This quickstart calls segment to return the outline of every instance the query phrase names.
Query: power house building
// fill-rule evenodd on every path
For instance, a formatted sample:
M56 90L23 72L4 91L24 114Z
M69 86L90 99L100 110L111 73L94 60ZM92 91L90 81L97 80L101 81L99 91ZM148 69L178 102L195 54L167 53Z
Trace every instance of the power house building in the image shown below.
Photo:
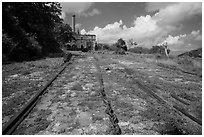
M96 35L87 34L83 35L78 32L79 33L76 33L75 26L75 15L73 15L72 18L72 23L73 37L74 37L70 42L66 44L67 46L67 48L71 48L71 50L83 50L81 51L95 50L95 47L97 43L96 42Z

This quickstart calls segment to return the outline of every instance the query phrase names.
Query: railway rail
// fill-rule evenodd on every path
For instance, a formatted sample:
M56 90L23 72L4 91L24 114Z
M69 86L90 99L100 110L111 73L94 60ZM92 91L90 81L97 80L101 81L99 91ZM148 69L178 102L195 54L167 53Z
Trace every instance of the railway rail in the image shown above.
M144 91L148 93L155 98L160 102L171 109L172 109L178 113L179 112L183 114L187 117L189 118L201 126L202 126L202 120L199 119L195 117L189 113L184 109L175 105L171 105L166 101L159 95L154 92L148 88L148 86L143 83L142 82L137 80L138 81L135 81L139 86ZM175 95L170 95L174 98L175 98L186 105L187 103L182 100Z
M45 85L32 99L28 102L26 104L14 117L3 126L2 130L2 134L5 135L9 135L13 133L17 127L31 111L33 109L40 98L45 92L46 90L58 76L62 73L69 63L69 59L70 60L72 55L70 54L72 53L69 53L65 55L65 58L64 63L61 64L62 67L60 71Z
M45 93L47 89L65 69L69 64L70 63L71 55L67 54L65 58L64 63L61 65L62 67L58 73L38 92L19 112L7 123L6 123L2 129L2 134L5 135L9 135L13 133L18 126L20 124L36 105L38 101ZM99 89L98 91L105 107L105 112L108 116L111 124L109 128L110 128L108 134L119 135L123 133L119 124L120 120L113 108L112 103L112 101L108 96L105 90L103 78L103 70L100 63L102 59L98 55L94 54L88 54L93 57L95 61L94 63L96 67L97 72L96 72L98 80L99 85ZM185 109L175 104L169 103L169 100L165 100L162 96L152 89L151 89L149 85L138 79L136 77L134 74L136 73L134 70L114 60L112 60L112 61L121 66L128 71L126 71L127 74L132 76L133 81L132 85L133 84L137 85L140 89L148 94L152 97L156 99L159 103L173 111L177 113L181 116L191 120L200 126L202 126L202 120L196 117L191 114ZM173 102L177 101L188 107L190 104L189 102L184 100L180 98L175 94L169 94L168 97Z
M149 94L153 97L157 99L160 103L166 106L170 109L175 111L176 112L180 114L182 113L183 115L184 116L190 119L195 122L199 125L202 126L202 120L198 118L197 118L191 114L189 113L188 112L188 111L183 108L173 104L173 105L169 103L164 99L163 98L163 97L156 93L156 91L151 89L150 86L149 86L145 83L138 79L134 79L134 84L137 84L143 91L148 93ZM174 99L180 102L185 105L190 105L190 103L181 99L174 93L172 94L170 94L170 96L168 98ZM126 66L122 64L120 64L122 66L123 67L128 70L129 71L127 71L129 75L133 75L134 77L134 73L137 73L132 69L131 69ZM118 62L114 60L114 62L118 64Z
M5 135L12 135L20 124L29 114L34 108L38 102L42 97L45 93L48 88L57 78L65 69L70 63L71 55L72 54L66 54L64 59L64 63L60 65L63 67L60 70L44 87L28 102L26 104L12 119L3 126L2 130L2 134ZM98 76L99 88L99 93L106 109L105 108L105 113L108 115L110 123L111 123L108 131L107 132L108 134L119 135L121 134L121 130L118 124L119 121L116 115L113 110L112 105L111 107L111 102L106 95L104 88L102 75L100 66L98 58L95 56L93 56L95 60L95 65L97 69L98 73L97 72ZM73 53L77 55L79 53Z
M110 98L109 100L105 92L103 80L102 73L99 62L100 62L99 59L99 57L95 55L92 56L94 57L96 61L95 63L98 70L98 73L99 87L100 85L99 89L100 89L99 91L103 100L104 105L105 103L106 108L105 113L109 115L109 119L111 122L111 133L109 134L118 135L122 134L122 132L118 124L119 122L119 121L115 113L114 112L113 107L112 109Z

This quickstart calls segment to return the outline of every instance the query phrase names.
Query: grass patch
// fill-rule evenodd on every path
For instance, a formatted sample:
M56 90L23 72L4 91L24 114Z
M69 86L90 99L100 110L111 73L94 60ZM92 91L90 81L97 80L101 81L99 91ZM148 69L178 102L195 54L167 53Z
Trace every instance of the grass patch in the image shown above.
M71 89L72 90L79 91L83 91L83 89L81 85L82 84L78 84L74 85Z
M22 72L22 75L27 75L31 73L29 70L25 70L27 71Z
M202 59L192 58L186 57L184 58L178 58L177 62L178 62L180 68L181 68L189 72L192 72L202 76Z
M158 59L160 60L156 60L157 65L163 67L172 69L176 69L178 66L177 62L171 59Z
M202 75L202 59L186 57L185 58L175 57L171 56L168 58L164 56L162 56L154 55L154 56L146 58L144 62L151 63L155 64L161 67L172 69L176 69L181 70L192 73L199 75L203 76Z

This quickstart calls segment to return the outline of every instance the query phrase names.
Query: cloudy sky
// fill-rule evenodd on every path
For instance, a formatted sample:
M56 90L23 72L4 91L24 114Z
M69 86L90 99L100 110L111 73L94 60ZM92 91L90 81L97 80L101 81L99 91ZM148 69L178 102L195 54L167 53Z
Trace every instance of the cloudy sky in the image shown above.
M127 41L132 40L136 42L141 46L150 48L154 45L161 44L167 41L169 48L173 51L179 51L183 50L185 51L198 48L202 46L202 3L196 2L192 3L188 2L178 3L171 3L153 2L149 3L135 2L95 2L97 3L89 2L61 2L62 10L62 17L65 22L71 25L71 18L72 14L76 14L76 26L82 34L93 34L97 35L97 40L102 43L107 43L111 44L116 42L120 37Z

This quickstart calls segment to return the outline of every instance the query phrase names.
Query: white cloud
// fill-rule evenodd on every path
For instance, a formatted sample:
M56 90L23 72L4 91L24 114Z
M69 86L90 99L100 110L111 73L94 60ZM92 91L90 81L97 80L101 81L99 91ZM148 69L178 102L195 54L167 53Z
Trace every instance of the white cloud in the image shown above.
M187 34L180 35L176 36L172 36L170 35L167 37L160 43L157 45L161 45L166 42L167 42L168 46L171 50L175 50L185 48L192 48L193 50L193 47L197 46L201 46L199 45L192 44L193 41L201 41L202 39L202 35L200 34L200 30L195 31L194 29L191 33Z
M127 41L128 39L132 39L140 45L143 45L150 48L154 45L158 45L156 44L163 42L161 41L167 40L168 41L170 45L177 45L175 44L183 45L186 40L184 42L183 38L184 39L190 35L185 35L171 36L170 34L175 31L178 31L181 24L180 22L193 16L197 14L201 14L202 12L202 4L200 3L191 3L187 2L189 3L173 3L156 6L151 9L147 10L152 11L159 9L159 12L152 16L148 15L135 18L133 22L133 26L128 28L125 24L124 25L122 20L109 24L102 28L97 26L92 30L87 31L83 29L80 33L85 33L96 34L99 39L99 42L109 43L111 44L116 42L119 38L123 38ZM199 34L196 38L201 39L200 35ZM198 33L197 30L196 32L192 32L194 35ZM193 40L196 40L195 36Z
M79 32L82 34L86 34L87 33L85 29L83 29Z
M64 12L71 13L75 13L79 15L80 15L90 8L93 4L93 2L61 2L62 10Z
M135 19L133 27L129 27L129 28L125 25L123 24L122 20L115 22L111 24L107 24L104 28L101 28L97 26L92 30L85 32L87 31L83 30L81 31L82 35L83 33L96 34L100 41L101 42L108 43L112 43L116 42L119 38L122 38L126 40L131 39L132 39L138 43L141 43L147 47L150 47L155 43L151 42L143 42L148 40L146 39L153 41L154 38L156 37L160 37L166 35L169 30L165 28L166 29L160 28L157 24L157 20L153 20L151 16L149 15L145 16L142 16L138 17Z
M104 28L100 28L97 26L92 30L87 32L84 30L85 29L81 30L82 35L83 34L87 33L92 34L96 34L99 38L101 42L110 43L114 43L118 38L119 37L123 35L122 33L123 29L120 27L122 24L122 20L118 21L120 22L114 22L116 23L106 25ZM117 35L118 33L119 35L119 36Z
M76 30L80 29L82 25L83 24L77 23L75 26Z
M194 39L198 41L202 40L202 35L200 34L200 30L196 30L198 31L192 31L191 34Z
M92 16L101 14L101 13L98 9L94 8L92 11L87 13L87 15Z
M182 2L184 3L179 3L167 6L167 7L160 9L158 13L154 16L154 18L160 20L160 24L165 24L163 25L170 24L179 23L179 22L189 18L193 16L194 15L203 13L202 12L202 3L194 2Z
M195 36L199 35L200 31L201 30L194 31L194 29L191 33L191 35Z
M184 42L182 39L186 37L186 34L182 35L174 36L174 37L170 35L167 37L166 38L162 43L161 43L157 45L162 45L163 43L167 43L168 45L179 44L183 44Z

